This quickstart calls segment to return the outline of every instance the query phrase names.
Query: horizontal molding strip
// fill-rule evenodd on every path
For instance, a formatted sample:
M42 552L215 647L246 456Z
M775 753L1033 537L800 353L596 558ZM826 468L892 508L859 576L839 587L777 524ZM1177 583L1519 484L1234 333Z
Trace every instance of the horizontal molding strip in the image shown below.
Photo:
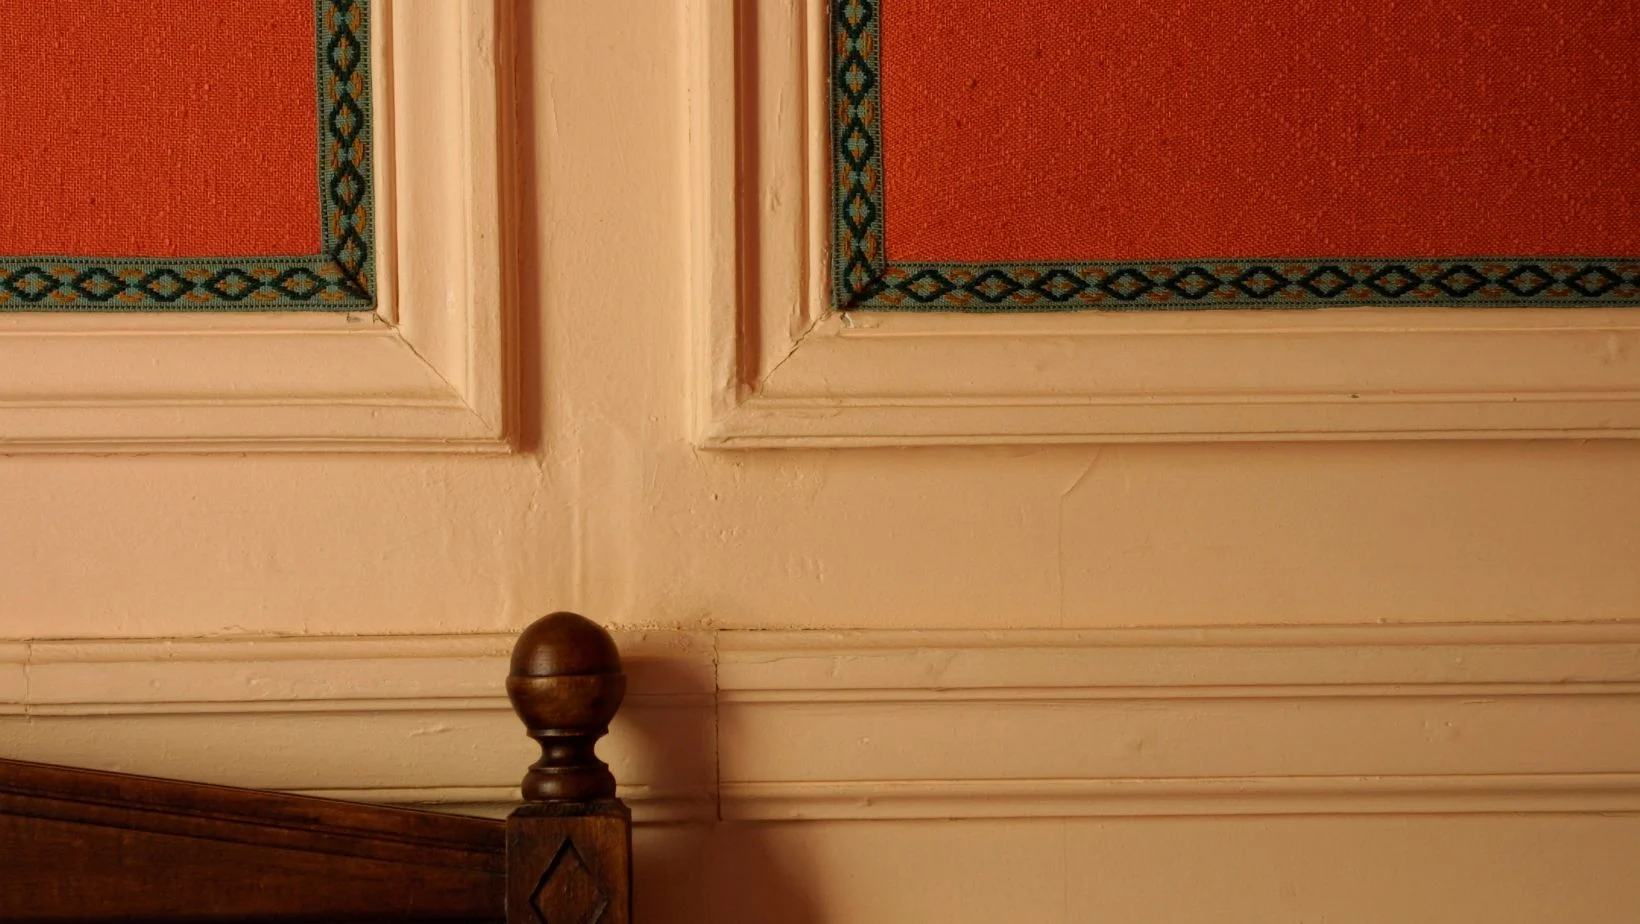
M405 787L347 788L292 790L294 794L348 801L501 818L511 812L520 802L518 786L442 786L417 788ZM632 808L635 822L642 824L709 822L717 819L717 797L714 791L681 792L661 790L650 786L621 784L616 794Z
M1567 692L1633 692L1622 685L1640 684L1640 624L1286 627L1187 629L877 632L725 632L719 638L719 684L722 698L743 701L980 700L1257 696L1405 696Z
M1629 731L1640 724L1640 624L1402 625L995 631L723 632L717 637L722 816L741 821L1013 817L1640 811L1640 742Z
M1479 775L1378 777L1303 777L1052 780L872 781L847 783L726 783L722 792L723 818L738 821L856 820L992 818L1133 817L1354 814L1587 813L1640 812L1640 773L1604 774Z
M225 638L160 640L57 640L0 642L0 756L499 818L519 803L519 780L536 753L503 693L514 632L476 635L380 637ZM621 791L639 823L709 822L718 817L713 769L713 659L710 636L672 631L616 631L631 688L612 737L599 748L623 781Z
M910 631L617 631L631 681L628 704L600 752L611 762L638 819L647 823L848 819L1448 812L1640 812L1640 628L1640 623L1577 624ZM532 749L501 693L513 633L437 636L0 641L0 756L233 784L494 816L509 810Z
M720 694L720 703L806 704L872 703L878 705L906 705L924 703L969 704L1024 703L1070 703L1099 700L1183 700L1188 699L1233 700L1242 699L1419 698L1622 695L1640 694L1640 683L1468 684L1435 683L1431 684L1315 684L1187 686L1109 686L939 689L935 690L877 689L739 691Z
M419 697L392 699L340 699L204 702L79 702L63 704L26 704L16 708L15 714L39 717L84 717L150 715L236 715L326 713L434 713L459 712L503 713L511 717L512 709L505 697L474 699ZM623 709L659 708L664 709L713 708L716 700L709 694L630 694L624 700Z
M503 687L515 634L482 635L15 642L0 645L0 701L31 715L90 715L355 711L510 711ZM673 631L618 632L630 679L629 705L644 707L710 708L713 702L710 640ZM8 683L5 664L17 665Z

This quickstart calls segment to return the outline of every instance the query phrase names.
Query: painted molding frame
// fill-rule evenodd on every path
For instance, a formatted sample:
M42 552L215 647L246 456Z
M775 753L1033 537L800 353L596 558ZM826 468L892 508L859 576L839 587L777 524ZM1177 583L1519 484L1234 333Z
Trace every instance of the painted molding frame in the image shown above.
M379 296L376 311L332 314L14 314L0 317L0 453L355 451L505 452L510 448L513 373L507 351L513 301L504 184L510 174L511 5L503 0L433 3L372 0Z
M1640 311L1626 308L1343 308L1319 310L1103 312L974 315L833 311L830 306L827 3L760 4L742 0L689 0L691 223L697 444L715 449L750 448L1181 441L1598 437L1640 437Z

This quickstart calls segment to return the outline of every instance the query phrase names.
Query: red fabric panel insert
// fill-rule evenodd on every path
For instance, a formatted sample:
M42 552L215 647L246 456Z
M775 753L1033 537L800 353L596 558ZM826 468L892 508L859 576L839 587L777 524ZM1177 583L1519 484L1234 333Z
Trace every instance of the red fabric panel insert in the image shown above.
M1640 5L1630 0L1162 0L881 0L882 96L887 255L894 261L1000 262L1257 257L1640 254Z
M0 0L0 255L189 257L317 254L321 250L314 3L306 0Z

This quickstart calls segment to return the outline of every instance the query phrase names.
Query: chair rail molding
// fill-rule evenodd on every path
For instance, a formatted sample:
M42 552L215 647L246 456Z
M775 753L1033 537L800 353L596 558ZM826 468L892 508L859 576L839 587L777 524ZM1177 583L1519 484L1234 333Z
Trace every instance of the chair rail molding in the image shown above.
M513 376L507 352L513 300L504 186L510 175L511 4L502 0L438 3L373 0L371 8L378 222L379 297L376 311L341 314L13 314L0 316L0 453L246 452L321 450L503 452L510 448Z
M630 682L629 700L600 748L640 824L786 820L1636 812L1640 804L1640 623L1245 627L1219 628L796 631L631 629L614 632ZM497 816L518 803L518 770L532 753L500 688L514 634L445 636L0 641L0 756L311 794Z
M1616 308L1342 308L1317 310L1096 312L969 315L832 311L829 301L828 4L689 0L691 245L696 443L713 448L1171 441L1611 437L1640 437L1640 310Z
M500 817L520 801L518 780L536 748L519 727L503 686L516 633L441 636L329 637L0 641L0 757L285 791L372 803L414 806ZM627 630L615 632L631 684L626 703L599 752L620 777L620 794L643 824L715 817L711 637L694 632Z
M742 820L1581 812L1640 811L1640 748L1624 730L1640 715L1640 627L1633 624L1448 625L1444 626L1314 626L1201 629L800 632L723 632L717 641L721 817Z

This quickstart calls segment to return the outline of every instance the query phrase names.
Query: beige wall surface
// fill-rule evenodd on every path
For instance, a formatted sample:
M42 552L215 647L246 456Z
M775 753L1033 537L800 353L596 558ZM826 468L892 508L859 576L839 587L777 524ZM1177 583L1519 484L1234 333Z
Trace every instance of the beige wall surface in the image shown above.
M681 4L659 0L521 3L518 14L520 451L505 455L16 456L0 459L0 640L0 710L0 754L401 802L450 802L477 811L503 806L524 745L488 682L510 632L550 609L575 609L621 629L638 652L639 699L609 745L640 809L640 897L646 921L1620 922L1640 908L1636 718L1640 710L1640 639L1621 623L1640 617L1640 445L1624 441L1146 445L719 451L692 442L685 25ZM433 636L392 647L246 654L270 636ZM758 655L764 630L866 630L806 654ZM885 646L906 655L858 683L838 672ZM1198 677L1155 678L1202 645L1222 652ZM1462 624L1454 637L1378 636L1405 624ZM1000 740L1030 760L970 762ZM1150 781L1127 811L1122 780ZM1316 647L1347 652L1338 663L1313 661ZM1048 651L1043 663L987 651ZM1137 666L1098 658L1136 649ZM973 680L941 673L977 663Z

